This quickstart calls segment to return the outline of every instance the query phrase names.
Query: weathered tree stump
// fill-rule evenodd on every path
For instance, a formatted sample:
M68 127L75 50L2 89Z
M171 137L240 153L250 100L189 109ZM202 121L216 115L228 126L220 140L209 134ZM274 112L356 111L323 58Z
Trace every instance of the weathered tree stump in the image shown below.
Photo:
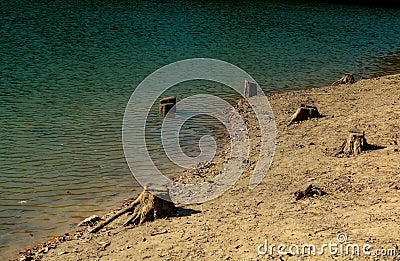
M163 116L167 115L168 111L175 112L174 108L175 104L173 103L163 103L165 104L160 104L159 109L159 114Z
M354 155L360 154L363 150L364 151L368 149L368 144L365 137L365 132L357 130L351 130L346 141L342 144L339 154Z
M332 86L344 84L351 84L355 83L355 79L353 75L349 73L345 73L343 77L336 81L332 83Z
M157 197L150 193L145 189L136 199L135 201L131 203L128 207L119 211L102 223L101 223L88 232L95 233L100 230L119 217L127 213L131 214L130 215L129 219L122 225L126 226L132 224L138 225L148 221L153 221L157 219L169 217L173 215L175 210L175 205L171 202Z
M159 114L163 116L165 116L169 111L174 112L175 112L176 106L175 108L176 102L176 97L174 96L169 96L171 97L167 97L160 100L159 109Z
M289 125L295 122L303 121L308 119L313 118L321 117L321 116L318 110L315 106L310 106L304 105L302 104L300 108L297 109L297 110L291 118L289 122Z
M259 95L258 94L257 89L258 89L258 85L256 83L246 80L245 79L244 89L245 97L248 98Z

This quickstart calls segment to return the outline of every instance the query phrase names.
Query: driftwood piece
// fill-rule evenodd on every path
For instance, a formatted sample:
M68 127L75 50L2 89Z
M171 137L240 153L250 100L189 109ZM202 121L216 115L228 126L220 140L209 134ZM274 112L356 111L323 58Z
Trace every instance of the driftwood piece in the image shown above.
M148 221L152 221L156 219L169 217L173 215L175 210L175 205L171 202L157 197L150 193L145 189L128 207L119 211L112 216L89 231L91 233L95 233L100 230L119 217L127 213L131 214L130 218L124 223L124 227L130 224L141 224Z
M344 84L351 84L355 83L355 79L353 75L349 73L345 73L343 77L336 81L332 83L332 87L333 86Z
M289 122L289 125L293 123L294 122L302 121L312 118L322 117L318 110L317 107L313 106L304 105L302 104L300 108L297 109L297 110L291 118Z
M356 155L368 149L368 144L365 137L365 132L363 131L355 130L351 130L349 134L347 139L343 143L339 152L339 154Z

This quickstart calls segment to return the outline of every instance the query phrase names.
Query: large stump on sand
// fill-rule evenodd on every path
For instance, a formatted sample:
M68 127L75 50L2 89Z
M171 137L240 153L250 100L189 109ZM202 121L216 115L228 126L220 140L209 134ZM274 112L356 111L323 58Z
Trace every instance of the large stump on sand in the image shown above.
M342 144L339 154L355 155L359 154L363 151L367 150L368 148L368 144L365 137L365 133L364 131L356 130L351 130L349 133L347 140Z
M175 210L175 205L171 202L160 198L150 193L145 189L128 207L119 211L109 218L104 222L99 224L90 231L92 233L96 233L114 220L123 215L128 213L129 218L127 220L124 224L124 226L131 224L137 225L149 221L153 221L157 219L169 217L173 215Z
M301 104L300 108L297 109L297 110L291 118L289 122L289 125L295 122L303 121L312 118L316 118L321 117L321 116L317 108L318 107Z

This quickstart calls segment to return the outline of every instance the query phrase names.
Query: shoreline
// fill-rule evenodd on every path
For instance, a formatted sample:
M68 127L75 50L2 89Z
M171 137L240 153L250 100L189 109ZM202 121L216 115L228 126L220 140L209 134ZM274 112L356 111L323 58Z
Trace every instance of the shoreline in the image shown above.
M276 152L272 165L262 183L252 191L247 188L249 173L257 157L257 129L249 109L244 105L239 106L243 117L249 120L252 151L248 166L236 184L222 196L209 202L184 207L191 213L149 223L133 228L119 228L117 223L94 235L83 232L65 235L58 239L60 243L54 242L54 248L44 246L39 254L43 256L43 260L112 259L196 259L264 259L281 257L289 260L299 258L274 254L261 255L257 254L257 247L268 239L275 243L299 242L320 244L335 240L337 233L345 233L352 242L373 242L376 246L388 244L392 246L398 244L396 233L400 227L393 218L398 213L396 207L400 198L400 178L395 175L400 173L398 155L400 111L396 112L400 105L400 75L391 75L371 79L361 80L351 85L332 86L271 93L267 95L275 115L278 132ZM360 128L365 130L368 142L384 148L349 157L334 157L333 152L337 149L350 128ZM198 175L197 181L207 179L221 169L229 151L224 148L211 164L176 177L183 181ZM316 105L324 117L287 126L287 121L301 103ZM295 201L293 193L304 188L309 184L314 184L328 193L324 196ZM315 256L302 257L316 260ZM376 225L369 226L369 221Z

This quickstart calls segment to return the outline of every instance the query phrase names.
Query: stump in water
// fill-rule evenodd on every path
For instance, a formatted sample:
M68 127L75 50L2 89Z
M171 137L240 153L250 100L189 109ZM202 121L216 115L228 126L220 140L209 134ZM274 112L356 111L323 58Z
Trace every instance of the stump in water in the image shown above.
M289 125L293 123L294 122L303 121L312 118L322 117L321 116L318 110L315 106L307 106L302 104L300 108L298 108L294 115L292 117L290 121L289 120Z
M176 106L175 108L176 102L176 97L174 96L169 96L171 97L167 97L160 100L159 109L159 113L160 115L165 116L169 111L174 112L176 111Z
M339 153L340 154L346 154L348 155L359 154L363 151L367 150L368 148L368 144L365 137L365 132L357 130L351 130L347 139L343 144Z
M351 84L355 83L355 79L353 75L349 73L345 73L345 74L342 78L338 80L333 83L332 82L332 86L336 85L345 84Z
M95 233L119 217L127 213L131 215L128 220L124 223L124 227L130 224L141 224L148 221L152 221L156 219L169 217L173 215L175 210L175 205L171 202L160 198L150 193L145 189L137 198L134 202L133 202L126 208L119 211L102 223L93 228L90 232Z
M248 98L255 96L257 96L258 93L257 90L259 88L257 84L253 82L246 80L245 79L244 89L245 97Z

